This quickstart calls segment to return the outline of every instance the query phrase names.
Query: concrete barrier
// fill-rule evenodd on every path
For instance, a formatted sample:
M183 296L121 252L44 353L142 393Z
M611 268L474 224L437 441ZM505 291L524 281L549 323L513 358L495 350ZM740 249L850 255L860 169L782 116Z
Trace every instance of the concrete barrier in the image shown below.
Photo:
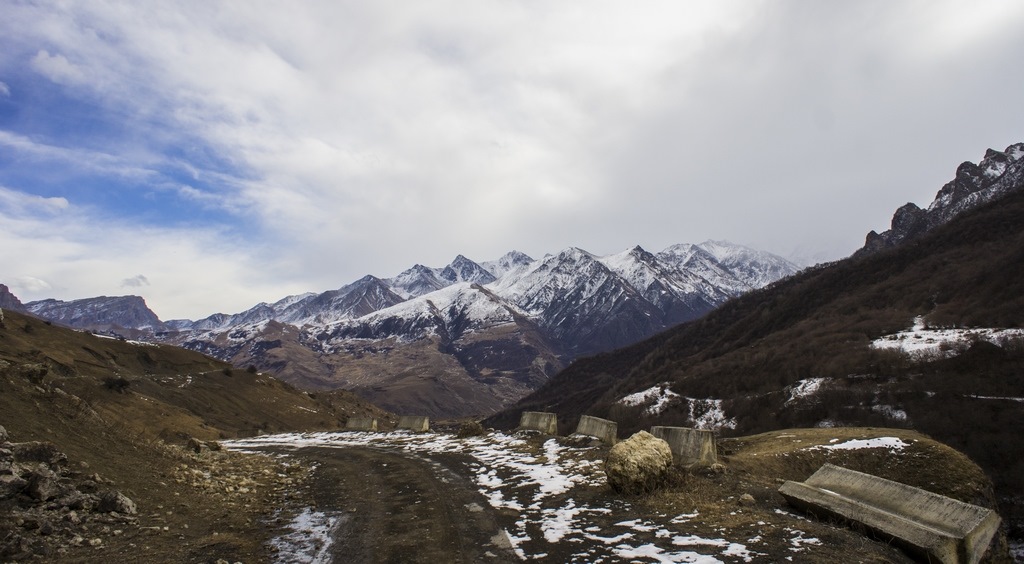
M521 429L536 430L549 435L557 435L557 418L554 413L542 412L522 412L519 427Z
M614 445L617 441L617 423L615 422L587 415L582 415L576 429L575 434L585 435L597 438L609 445Z
M668 442L671 449L676 458L677 463L688 466L695 465L709 466L717 462L717 453L715 439L713 431L680 427L654 426L651 430L651 434Z
M429 418L425 416L400 416L397 425L397 429L404 429L416 432L424 432L429 431Z
M943 496L918 488L829 464L825 464L803 483L786 481L779 491L791 505L821 518L840 519L850 523L856 523L884 540L894 542L906 551L923 560L947 563L977 563L985 553L1000 524L1000 517L991 510Z
M356 431L378 431L377 419L369 417L351 417L346 421L345 430Z

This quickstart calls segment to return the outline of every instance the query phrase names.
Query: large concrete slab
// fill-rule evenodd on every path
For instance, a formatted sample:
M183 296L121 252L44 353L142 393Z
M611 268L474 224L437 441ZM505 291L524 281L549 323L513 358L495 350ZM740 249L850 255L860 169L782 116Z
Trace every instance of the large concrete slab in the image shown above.
M582 415L576 429L575 434L585 435L597 438L609 445L614 445L617 441L617 423L612 421L587 415Z
M668 442L677 462L686 466L698 465L709 466L717 462L717 452L714 431L681 427L661 426L654 426L651 430L651 434Z
M378 429L377 419L370 417L351 417L346 421L345 430L354 431L377 431Z
M947 563L977 563L985 553L1000 524L1000 517L992 510L966 503L915 487L826 463L803 483L786 481L779 491L791 505L822 518L836 518L862 526L884 540L894 542L910 553L925 560Z
M429 431L429 418L425 416L400 416L397 425L397 429L404 429L416 432L424 432Z
M522 412L519 429L536 430L549 435L557 435L557 419L556 414L547 412Z

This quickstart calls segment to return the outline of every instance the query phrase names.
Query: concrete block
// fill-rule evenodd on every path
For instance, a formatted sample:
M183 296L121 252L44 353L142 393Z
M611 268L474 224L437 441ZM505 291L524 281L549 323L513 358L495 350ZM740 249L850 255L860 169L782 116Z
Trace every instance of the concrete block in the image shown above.
M825 464L803 483L786 481L779 491L791 505L822 518L835 518L858 524L883 540L894 542L907 552L923 560L947 563L977 563L985 553L1000 524L1000 518L994 511L933 493L922 489L829 464Z
M545 412L522 412L519 427L521 429L536 430L549 435L557 435L557 419L556 414Z
M609 445L614 445L617 441L617 423L612 421L586 415L582 415L576 429L575 434L585 435L597 438Z
M416 432L424 432L429 431L429 418L425 416L400 416L397 425L397 429L404 429Z
M676 458L677 463L688 466L695 465L709 466L717 462L717 452L715 438L713 431L681 427L655 426L651 428L651 434L668 442L671 449Z
M345 424L345 430L352 431L378 431L377 419L369 417L350 417Z

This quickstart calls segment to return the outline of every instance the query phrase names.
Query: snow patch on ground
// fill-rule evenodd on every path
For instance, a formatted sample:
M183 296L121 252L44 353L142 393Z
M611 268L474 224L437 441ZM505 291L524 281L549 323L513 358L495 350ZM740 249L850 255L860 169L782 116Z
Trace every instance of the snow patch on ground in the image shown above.
M700 399L687 397L686 399L689 403L690 418L693 422L694 428L713 430L725 428L731 429L736 427L736 419L727 417L722 406L722 399Z
M879 437L868 439L853 439L842 443L809 447L812 450L851 450L875 448L885 448L897 451L901 450L911 445L896 437Z
M305 562L312 564L329 564L332 560L329 550L332 543L332 532L341 522L341 518L331 514L315 511L310 508L306 508L293 519L287 527L290 532L280 537L275 538L271 543L275 549L275 561L280 563Z
M742 543L720 538L704 538L687 530L698 516L696 512L670 518L665 515L622 521L607 526L609 515L632 511L629 500L616 499L585 503L572 493L575 488L599 487L607 484L601 462L588 454L592 447L564 446L555 439L545 440L538 454L523 437L498 433L462 439L447 434L396 431L387 433L350 432L271 435L223 442L226 449L257 452L261 447L281 447L295 449L311 446L341 448L356 446L405 451L416 454L459 452L473 458L469 467L478 490L494 508L515 510L520 515L514 525L504 530L516 554L524 560L545 558L555 545L568 546L575 552L569 561L586 562L647 559L662 562L695 562L750 561L759 554L746 547L759 540L748 540ZM295 519L296 543L307 537L313 540L295 550L279 544L283 560L318 562L319 554L325 554L330 531L342 517L333 517L308 510ZM283 544L291 535L278 539Z
M736 424L735 419L727 417L722 406L722 400L718 399L685 397L672 391L668 383L664 383L626 396L618 400L619 404L631 406L646 406L644 413L651 415L661 414L670 403L686 400L688 404L689 417L695 428L708 429L735 428Z
M652 415L661 414L670 403L678 400L681 396L670 389L666 383L645 390L628 395L620 399L618 403L630 406L638 406L647 405L645 412Z
M787 405L794 401L812 396L819 390L821 386L827 379L819 377L817 378L810 378L798 381L789 389L789 398L786 402Z
M928 329L923 317L915 317L913 328L877 339L871 343L871 348L886 350L899 350L914 356L934 355L955 356L958 350L968 346L973 342L983 340L999 345L1009 339L1024 338L1024 329L1006 329L986 328L964 329Z

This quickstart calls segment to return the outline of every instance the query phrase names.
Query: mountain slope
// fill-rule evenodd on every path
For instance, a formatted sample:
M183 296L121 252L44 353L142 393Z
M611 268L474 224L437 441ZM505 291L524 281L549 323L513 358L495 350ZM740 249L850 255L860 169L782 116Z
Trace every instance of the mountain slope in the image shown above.
M961 329L961 341L934 342L933 353L912 355L883 345L892 342L941 339L939 332L924 333L923 326L1019 328L1024 316L1024 193L1019 191L960 216L894 248L811 269L727 303L705 317L616 352L578 360L513 408L487 421L498 428L514 425L521 410L555 410L570 429L578 415L586 413L618 420L625 433L654 424L708 425L728 434L760 432L784 427L855 425L913 427L968 453L992 475L1001 494L1002 512L1020 532L1024 508L1011 494L1024 490L1024 447L1011 430L1024 428L1024 344L1013 330L1000 346L987 342L980 330ZM923 329L901 334L916 323Z

